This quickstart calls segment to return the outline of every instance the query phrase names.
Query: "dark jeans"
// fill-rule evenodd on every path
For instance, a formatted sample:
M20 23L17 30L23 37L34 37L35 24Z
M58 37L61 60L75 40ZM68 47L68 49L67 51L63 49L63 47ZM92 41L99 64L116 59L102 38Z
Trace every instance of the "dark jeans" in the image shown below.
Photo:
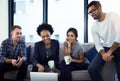
M19 68L15 67L14 68L12 64L1 63L0 61L0 80L3 80L4 78L4 73L7 72L15 70L18 70L18 73L16 79L17 81L21 81L26 77L27 71L27 64L23 63Z
M87 63L71 63L68 65L66 65L64 59L61 63L61 78L60 76L61 79L59 80L64 81L72 81L72 76L71 71L76 70L83 70L87 69L89 64Z
M103 80L99 72L101 68L102 68L105 63L105 61L103 60L101 55L99 54L97 54L94 58L90 64L88 68L89 73L92 79L92 81L103 81ZM114 51L113 56L114 54L114 59L116 64L116 68L118 77L118 80L120 81L120 46L118 49ZM104 46L105 51L108 51L110 49L105 47ZM95 51L96 51L96 50L95 49Z

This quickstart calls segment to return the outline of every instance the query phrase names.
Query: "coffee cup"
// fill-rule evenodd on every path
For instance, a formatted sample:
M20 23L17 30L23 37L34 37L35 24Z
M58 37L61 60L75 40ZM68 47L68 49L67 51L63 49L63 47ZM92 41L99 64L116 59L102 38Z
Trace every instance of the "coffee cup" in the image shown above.
M64 58L66 65L70 64L71 60L71 57L69 56L64 56Z
M50 60L49 62L48 60L48 64L51 70L52 68L53 70L55 63L54 65L54 60Z

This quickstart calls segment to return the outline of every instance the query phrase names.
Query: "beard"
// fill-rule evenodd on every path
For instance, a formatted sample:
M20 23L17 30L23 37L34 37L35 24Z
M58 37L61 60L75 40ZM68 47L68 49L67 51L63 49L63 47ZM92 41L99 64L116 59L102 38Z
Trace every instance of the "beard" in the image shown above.
M96 14L94 18L93 16L94 20L99 20L101 16L101 14Z

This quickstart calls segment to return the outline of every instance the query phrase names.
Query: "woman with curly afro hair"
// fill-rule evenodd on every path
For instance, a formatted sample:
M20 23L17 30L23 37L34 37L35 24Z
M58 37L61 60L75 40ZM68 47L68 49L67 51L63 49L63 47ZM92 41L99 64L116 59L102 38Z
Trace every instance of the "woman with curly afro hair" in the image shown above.
M58 76L60 76L60 70L58 69L59 67L58 68L59 60L59 42L57 40L53 39L51 39L51 35L52 35L54 31L52 25L45 23L42 24L37 27L37 33L41 38L42 40L38 42L36 42L34 48L33 63L33 71L38 72L54 72L58 73ZM51 66L51 64L48 64L52 61L54 66Z

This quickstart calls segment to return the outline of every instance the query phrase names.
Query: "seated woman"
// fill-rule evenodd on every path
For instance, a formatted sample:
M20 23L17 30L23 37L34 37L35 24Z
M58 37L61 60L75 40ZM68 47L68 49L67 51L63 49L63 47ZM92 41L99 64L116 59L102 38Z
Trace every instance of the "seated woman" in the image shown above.
M37 29L37 33L41 38L42 40L40 41L35 43L34 49L33 62L33 67L32 71L39 72L54 72L58 73L58 77L60 74L60 70L58 69L59 57L59 42L57 40L51 39L51 36L53 33L54 32L52 26L49 24L43 24L39 25Z
M78 34L76 29L74 28L69 28L67 32L67 37L65 42L64 43L64 48L65 54L64 59L61 63L61 81L72 81L71 71L76 70L83 70L88 68L88 64L84 62L84 52L82 47L77 40ZM68 58L69 57L68 61L66 61L66 56Z

